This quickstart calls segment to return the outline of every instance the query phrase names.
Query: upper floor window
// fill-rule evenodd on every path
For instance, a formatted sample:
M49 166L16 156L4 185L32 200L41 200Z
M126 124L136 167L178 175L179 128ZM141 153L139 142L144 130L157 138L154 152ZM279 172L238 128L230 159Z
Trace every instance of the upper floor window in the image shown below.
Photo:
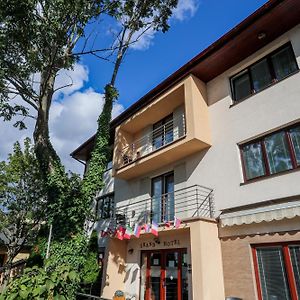
M97 200L96 212L98 213L98 217L101 219L108 219L112 217L113 217L114 201L114 194L112 193L99 197Z
M241 146L241 152L245 181L256 178L270 175L300 167L300 125L298 125L281 130L254 141Z
M173 141L173 114L171 114L166 117L153 125L153 129L152 136L153 136L152 140L153 148L157 149Z
M250 66L231 78L231 85L233 100L237 102L251 95L256 93L273 84L283 79L292 74L298 70L298 66L296 60L292 47L290 43L288 43L271 53L254 64Z

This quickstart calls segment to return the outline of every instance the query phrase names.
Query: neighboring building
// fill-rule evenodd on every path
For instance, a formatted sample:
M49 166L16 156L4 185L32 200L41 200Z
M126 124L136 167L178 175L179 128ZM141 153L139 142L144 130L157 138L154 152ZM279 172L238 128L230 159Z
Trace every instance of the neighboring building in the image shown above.
M11 277L21 274L26 265L26 261L28 258L30 254L30 247L24 247L20 253L14 258L10 274ZM0 288L3 281L4 266L7 260L7 251L5 246L0 244Z
M266 4L152 90L110 123L114 140L113 165L105 174L106 186L99 196L98 206L102 219L97 226L100 231L116 223L131 225L148 223L154 221L160 224L158 237L143 231L140 237L121 241L115 238L100 238L99 242L105 256L102 296L110 300L116 290L123 290L129 299L151 300L216 300L234 296L245 300L262 299L279 300L300 298L300 85L300 0L271 0ZM94 139L93 137L72 153L73 157L87 162ZM162 225L173 220L174 216L182 221L179 229Z

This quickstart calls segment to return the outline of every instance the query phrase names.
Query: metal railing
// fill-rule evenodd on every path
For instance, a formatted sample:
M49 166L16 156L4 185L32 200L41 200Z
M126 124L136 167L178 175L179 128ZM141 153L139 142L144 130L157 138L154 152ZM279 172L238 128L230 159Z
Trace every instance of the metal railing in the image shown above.
M185 115L182 113L171 120L160 126L156 128L149 133L144 135L130 144L122 148L119 152L120 158L117 164L118 168L129 164L144 156L153 152L181 138L186 135Z
M120 206L116 206L113 219L115 223L114 225L127 225L132 226L136 224L152 223L152 219L159 224L168 221L173 221L175 216L180 219L184 219L196 217L201 217L214 218L213 189L198 185L194 185L189 187L183 188L170 193L155 196L143 200L135 201L134 199L125 205Z
M76 300L110 300L108 299L97 296L89 294L81 293L77 293L77 295Z

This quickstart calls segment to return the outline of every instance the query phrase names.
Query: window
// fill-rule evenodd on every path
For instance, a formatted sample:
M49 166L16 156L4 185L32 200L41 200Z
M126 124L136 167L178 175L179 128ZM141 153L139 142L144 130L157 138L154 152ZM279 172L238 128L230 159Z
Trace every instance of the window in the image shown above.
M294 169L300 167L300 125L296 125L276 132L266 136L258 140L245 144L240 147L245 180L247 181L256 178L270 175Z
M172 172L153 178L152 181L152 197L151 202L152 210L151 208L152 214L152 220L156 222L157 224L174 219L175 212L174 195L174 173Z
M282 243L284 244L277 244L270 246L258 246L253 248L253 255L257 286L259 299L264 300L274 299L275 300L296 300L300 294L300 245L296 244Z
M114 201L114 194L112 193L105 195L98 198L97 201L96 212L98 212L98 217L101 219L108 219L113 217Z
M236 75L231 78L232 95L235 102L237 102L255 93L260 91L274 83L279 81L283 79L292 74L298 70L298 66L296 60L292 47L290 43L288 43L265 57Z
M153 130L152 134L153 136L152 140L153 148L154 150L159 148L167 144L172 142L174 137L173 136L173 114L171 114L153 125Z

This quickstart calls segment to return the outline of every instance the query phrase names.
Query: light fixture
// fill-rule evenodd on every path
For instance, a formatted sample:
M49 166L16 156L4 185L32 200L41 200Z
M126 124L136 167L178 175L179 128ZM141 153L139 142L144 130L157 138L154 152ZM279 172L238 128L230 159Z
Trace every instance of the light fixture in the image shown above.
M132 255L134 251L134 250L135 249L131 248L128 250L128 254Z
M257 38L260 40L262 40L266 38L266 33L264 32L260 32L259 34L258 32Z

